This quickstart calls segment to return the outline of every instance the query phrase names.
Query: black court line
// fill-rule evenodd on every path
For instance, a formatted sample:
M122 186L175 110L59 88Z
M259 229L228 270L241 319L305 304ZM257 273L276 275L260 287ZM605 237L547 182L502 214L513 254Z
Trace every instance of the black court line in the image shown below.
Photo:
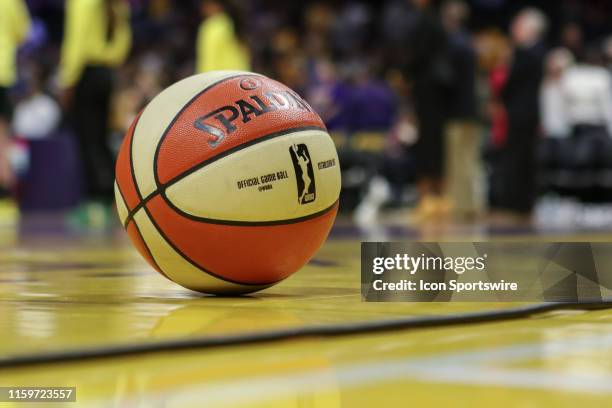
M601 302L589 303L540 303L533 305L494 311L469 313L431 317L406 317L394 319L370 321L337 325L320 325L274 330L254 333L211 336L185 339L121 345L96 348L84 348L65 351L57 351L0 358L0 370L55 363L81 362L85 360L144 355L158 352L188 350L206 350L215 348L284 341L302 338L334 338L344 336L368 334L400 330L417 330L429 328L438 328L472 324L480 324L521 319L543 314L551 311L567 309L594 310L612 308L612 299L606 299Z

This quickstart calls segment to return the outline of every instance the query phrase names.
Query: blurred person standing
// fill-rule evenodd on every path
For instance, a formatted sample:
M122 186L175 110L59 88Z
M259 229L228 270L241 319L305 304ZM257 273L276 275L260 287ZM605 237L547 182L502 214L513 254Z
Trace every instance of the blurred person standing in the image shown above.
M482 79L483 86L479 89L484 91L483 100L485 101L484 110L490 124L490 133L483 146L483 159L487 164L488 168L487 175L488 189L487 200L489 207L496 207L499 200L501 190L500 173L501 164L499 159L502 149L507 137L507 116L501 95L507 79L511 49L510 41L502 32L497 29L481 31L475 38L475 45L478 57L479 70L485 74Z
M570 50L566 48L555 48L548 53L545 60L545 69L544 76L540 93L540 105L542 120L542 127L545 137L556 139L566 137L569 133L569 127L566 116L563 85L563 77L568 68L572 66L574 62L574 58Z
M474 44L477 56L478 70L484 74L482 80L485 85L481 88L486 95L483 98L485 102L484 109L491 122L491 138L488 144L491 149L498 149L502 145L506 138L507 128L507 119L504 106L501 101L501 94L508 76L508 71L511 52L511 47L509 39L498 29L490 29L482 31L474 37Z
M18 46L25 40L30 27L30 19L25 2L21 0L0 0L0 224L14 224L18 214L15 204L9 200L8 189L14 184L14 177L9 156L10 152L10 129L13 110L8 95L8 90L14 83L17 77L16 60Z
M445 110L447 91L452 81L453 71L447 49L447 36L440 20L429 0L413 0L413 4L418 10L413 27L405 41L405 51L409 59L404 68L406 78L411 82L418 127L418 139L415 146L417 187L419 194L419 203L415 212L415 221L425 221L447 215L449 209L447 201L443 198L444 180L444 156L443 135L446 118Z
M67 0L64 35L61 53L60 85L63 89L61 101L79 141L86 186L86 204L76 211L73 218L78 225L89 225L95 227L105 227L110 220L111 206L113 198L114 168L114 160L109 141L110 106L116 68L124 62L131 47L131 35L129 3L123 0Z
M538 167L541 174L539 178L544 189L556 188L559 171L566 173L567 169L572 167L571 163L567 161L568 156L573 157L575 152L571 143L567 143L570 129L567 121L562 80L566 71L574 62L573 54L569 49L562 47L552 49L545 57L544 75L540 92L540 105L543 136L538 149ZM564 151L570 155L564 155Z
M460 0L448 0L442 5L441 14L443 24L448 34L450 59L454 71L449 95L448 110L448 123L445 130L446 170L446 188L452 209L453 215L456 219L470 220L482 213L484 205L484 199L482 165L480 155L480 131L477 120L476 91L476 56L471 37L464 29L464 25L469 13L468 5Z
M575 64L567 69L561 79L560 84L562 99L563 116L569 128L570 139L565 153L559 160L563 165L572 168L595 170L612 168L612 143L610 139L612 135L612 75L604 66L603 55L598 47L588 45Z
M216 70L242 70L247 71L251 70L250 55L245 39L245 26L241 8L231 1L205 0L201 2L201 11L204 18L198 32L196 50L196 72L201 73Z
M604 66L604 59L602 53L595 47L587 47L583 55L579 57L576 64L568 68L562 78L561 85L565 110L565 117L571 128L572 135L579 135L585 132L598 132L607 136L612 136L612 75Z
M501 96L507 115L508 127L507 136L501 152L500 163L500 195L497 204L499 222L529 221L536 195L536 150L540 117L539 102L540 85L543 74L543 58L544 50L541 41L547 25L546 17L538 9L528 8L519 12L512 22L511 35L514 47L508 74Z

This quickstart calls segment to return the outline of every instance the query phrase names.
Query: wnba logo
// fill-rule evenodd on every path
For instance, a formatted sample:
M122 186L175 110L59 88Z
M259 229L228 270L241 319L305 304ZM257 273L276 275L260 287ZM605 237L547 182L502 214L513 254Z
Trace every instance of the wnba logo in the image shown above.
M315 200L316 196L314 172L310 156L306 144L293 144L289 149L295 171L296 177L298 196L298 202L301 204L309 203Z

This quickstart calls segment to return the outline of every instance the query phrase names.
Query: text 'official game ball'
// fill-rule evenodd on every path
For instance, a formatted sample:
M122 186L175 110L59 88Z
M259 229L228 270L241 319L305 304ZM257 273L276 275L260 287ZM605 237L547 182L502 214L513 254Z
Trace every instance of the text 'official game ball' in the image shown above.
M148 263L167 278L189 289L208 293L223 294L247 293L268 287L291 275L307 263L325 240L336 216L340 186L340 169L335 147L321 119L299 95L280 83L259 74L236 71L218 71L189 77L167 88L151 101L131 125L119 153L116 170L116 198L119 216L135 246Z

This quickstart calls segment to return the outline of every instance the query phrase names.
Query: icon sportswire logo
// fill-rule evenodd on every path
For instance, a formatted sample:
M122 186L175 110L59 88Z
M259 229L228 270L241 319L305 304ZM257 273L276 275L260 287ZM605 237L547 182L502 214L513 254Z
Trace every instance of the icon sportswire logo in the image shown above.
M293 144L289 149L296 176L297 189L298 195L297 199L300 204L306 204L314 201L316 197L316 193L314 173L312 162L307 146L304 144Z

